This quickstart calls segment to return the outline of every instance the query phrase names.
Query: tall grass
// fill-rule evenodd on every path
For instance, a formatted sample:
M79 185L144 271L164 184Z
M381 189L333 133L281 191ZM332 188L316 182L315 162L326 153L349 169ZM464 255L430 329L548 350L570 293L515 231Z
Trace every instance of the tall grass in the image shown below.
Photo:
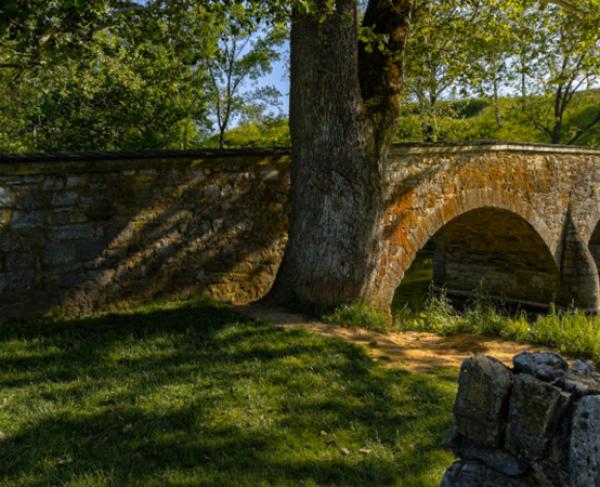
M390 331L390 324L387 317L377 310L365 304L359 303L346 305L338 307L330 313L322 316L322 320L328 323L338 324L352 328L363 328L381 332L385 332Z
M452 307L444 291L436 294L431 290L422 310L414 311L406 306L398 310L394 316L394 328L403 331L420 331L431 332L447 336L463 333L472 333L529 343L549 346L565 354L592 358L600 361L600 318L595 315L590 315L574 308L559 310L553 305L548 313L530 317L523 311L510 313L491 301L482 291L469 303L461 313Z

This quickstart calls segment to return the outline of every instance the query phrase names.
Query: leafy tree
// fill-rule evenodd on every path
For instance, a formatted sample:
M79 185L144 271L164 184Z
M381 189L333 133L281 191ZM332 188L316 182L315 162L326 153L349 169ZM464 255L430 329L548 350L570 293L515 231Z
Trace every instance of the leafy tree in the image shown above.
M465 86L469 79L469 72L473 70L473 62L475 46L472 40L472 33L475 29L480 13L480 5L451 0L443 2L436 0L422 2L409 39L406 57L407 87L407 95L415 98L419 108L423 139L430 142L437 141L439 137L438 119L441 114L439 101L460 86Z
M290 141L289 128L287 118L279 117L273 118L263 118L257 122L244 122L226 132L224 139L224 145L229 148L266 147L290 147ZM211 147L219 147L219 133L208 138L204 145Z
M210 81L208 91L219 134L219 147L223 149L225 142L225 133L236 116L257 121L268 106L277 105L280 93L272 86L244 90L246 82L256 83L263 76L271 72L272 63L280 58L277 47L283 43L287 32L283 25L271 27L259 16L251 4L240 3L232 6L220 16L218 24L212 24L216 33L213 46L206 54L203 63L209 75Z
M208 38L205 30L191 28L182 6L171 2L152 2L144 5L113 2L97 8L98 15L87 23L73 25L69 36L80 48L68 49L60 43L39 54L36 63L11 57L13 50L4 48L0 52L12 61L6 64L2 81L16 96L2 100L2 109L18 114L24 124L3 125L0 131L5 133L4 140L21 140L20 144L12 143L8 148L18 147L27 150L114 149L132 149L166 147L184 148L198 145L209 127L207 107L206 72L196 63ZM66 25L65 16L74 2L52 2L56 9L52 12L29 9L29 21L19 30L15 28L5 29L5 40L13 45L27 45L35 36L25 27L39 23L38 17L52 14L55 18L50 24ZM17 22L11 17L8 22L9 27Z
M469 64L466 70L470 75L468 83L484 95L490 96L493 101L495 120L498 128L502 128L503 123L500 106L500 94L502 87L507 85L515 76L515 57L517 50L517 39L511 23L512 18L523 16L523 11L520 6L516 6L509 0L489 0L486 4L486 8L482 8L469 39L469 45L472 46L471 53L473 57L473 62Z
M536 4L529 4L529 13L526 17L528 26L520 25L520 32L526 35L521 45L527 44L528 58L527 73L531 81L530 96L524 99L524 107L536 128L546 135L548 141L555 144L562 143L573 144L600 121L600 108L597 116L584 126L572 125L565 132L566 120L569 115L578 90L591 87L600 77L600 4L590 4L584 15L578 10L564 9L552 4L540 9ZM539 95L543 96L546 101L540 100Z

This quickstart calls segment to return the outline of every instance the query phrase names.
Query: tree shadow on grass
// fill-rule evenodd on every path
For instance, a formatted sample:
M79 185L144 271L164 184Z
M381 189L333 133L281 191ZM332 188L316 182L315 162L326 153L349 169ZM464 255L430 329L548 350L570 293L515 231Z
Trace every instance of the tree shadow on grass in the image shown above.
M437 485L442 468L449 463L449 457L437 447L450 421L449 411L454 391L454 370L431 376L378 368L361 348L339 341L324 338L299 330L285 330L242 318L228 310L201 302L191 302L137 312L76 320L10 324L0 330L0 405L0 480L7 485Z

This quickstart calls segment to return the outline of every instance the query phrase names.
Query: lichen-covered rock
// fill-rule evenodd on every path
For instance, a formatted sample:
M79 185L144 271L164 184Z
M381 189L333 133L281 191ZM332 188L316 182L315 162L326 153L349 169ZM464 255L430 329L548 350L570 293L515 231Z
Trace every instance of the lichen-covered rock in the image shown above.
M458 392L454 408L457 431L473 443L485 446L497 446L503 437L504 422L500 413L505 406L512 383L512 375L508 368L494 358L483 356L476 356L471 359L464 361L461 367Z
M506 433L506 449L513 454L531 460L541 458L545 456L550 441L569 403L570 396L557 387L537 379L527 374L520 374L514 377L514 385L510 395Z
M468 460L454 463L446 472L441 482L440 487L533 487L533 483L525 477L513 477L505 475L490 468L481 462Z
M531 375L543 381L551 382L558 379L563 376L568 369L568 362L558 354L553 352L524 352L512 358L515 369L519 372Z
M573 419L569 452L569 465L570 487L600 487L600 396L588 396L582 398L577 405Z

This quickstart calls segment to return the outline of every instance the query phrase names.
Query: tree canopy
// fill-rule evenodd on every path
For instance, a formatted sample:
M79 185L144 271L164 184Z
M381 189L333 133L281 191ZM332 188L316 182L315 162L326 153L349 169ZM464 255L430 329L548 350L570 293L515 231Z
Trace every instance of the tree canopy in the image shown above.
M277 116L281 93L260 81L280 58L292 16L314 16L322 25L339 3L332 0L202 0L143 1L123 0L5 0L0 8L0 151L94 149L185 148L215 143L212 134L218 134L218 145L227 146L227 132L239 123L258 128ZM445 140L439 121L455 115L444 100L486 96L493 102L495 123L500 131L507 122L500 98L517 95L521 101L521 122L529 125L538 139L556 143L586 143L586 134L600 123L600 109L581 118L578 91L598 86L600 3L593 0L552 1L538 0L449 1L429 0L414 3L415 13L405 51L376 14L378 2L356 1L361 19L357 34L361 57L371 68L362 70L362 86L370 107L385 100L380 77L401 68L406 89L397 93L405 107L417 103L421 140ZM387 56L385 51L399 51L397 56ZM241 143L239 133L231 140Z

